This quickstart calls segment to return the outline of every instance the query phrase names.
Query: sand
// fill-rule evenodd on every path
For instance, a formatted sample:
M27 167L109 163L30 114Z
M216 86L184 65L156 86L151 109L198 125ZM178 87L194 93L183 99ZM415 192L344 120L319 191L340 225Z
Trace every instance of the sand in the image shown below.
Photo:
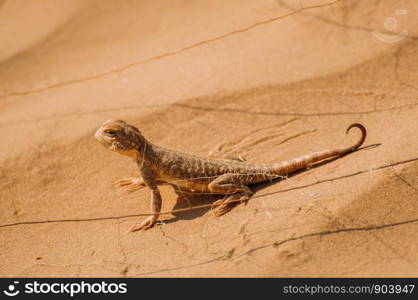
M96 276L100 277L281 276L293 277L334 276L418 276L418 143L416 137L418 125L418 13L415 0L267 1L222 0L204 1L97 1L17 1L0 1L0 125L2 129L0 154L0 277L79 277ZM224 216L215 218L210 210L204 209L161 216L159 225L144 232L126 233L130 226L143 218L135 215L149 212L149 193L146 189L128 195L114 189L111 184L116 180L137 174L136 166L131 160L110 152L98 144L92 135L102 122L110 118L126 120L136 125L148 139L160 145L203 156L221 143L230 143L227 149L242 154L251 162L268 163L288 159L314 151L349 145L358 138L358 131L344 135L349 123L360 122L369 130L364 149L291 176L286 180L255 186L256 194L246 205L240 205ZM162 186L163 211L188 206L168 186ZM193 205L210 203L214 198L199 196L193 198Z

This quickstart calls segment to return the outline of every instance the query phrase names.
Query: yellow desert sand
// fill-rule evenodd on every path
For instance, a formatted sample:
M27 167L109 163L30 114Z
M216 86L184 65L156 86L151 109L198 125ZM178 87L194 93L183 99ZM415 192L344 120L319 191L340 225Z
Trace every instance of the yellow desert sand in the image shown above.
M0 277L142 277L236 276L309 277L418 276L418 43L418 8L414 0L326 0L262 0L153 1L45 0L41 1L3 0L0 4L0 124L2 131L0 152ZM130 194L114 188L113 183L123 178L138 176L137 166L129 159L106 150L94 139L94 133L107 119L122 120L134 125L150 140L161 146L201 156L221 150L232 157L240 155L251 163L269 164L290 159L313 152L351 146L360 138L357 129L344 134L348 125L361 122L367 129L367 139L358 151L290 175L285 179L251 186L255 193L249 201L218 217L208 208L164 214L155 226L145 231L127 232L133 224L144 220L143 214L149 213L150 191L144 188ZM212 203L220 198L209 195L178 196L169 185L160 186L163 212Z

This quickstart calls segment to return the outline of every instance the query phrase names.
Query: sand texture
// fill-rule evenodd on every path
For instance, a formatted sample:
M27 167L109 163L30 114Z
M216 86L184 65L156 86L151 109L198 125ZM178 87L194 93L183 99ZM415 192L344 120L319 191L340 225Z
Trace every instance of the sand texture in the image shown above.
M79 277L96 276L100 277L293 276L418 276L418 8L416 0L308 0L206 0L196 1L174 0L136 1L62 0L2 0L0 4L0 124L2 135L0 145L0 277ZM359 138L356 129L346 136L345 127L354 122L361 122L369 130L364 149L293 175L285 180L254 186L255 196L245 205L240 205L218 219L209 208L161 216L159 225L145 232L127 233L130 226L144 218L136 215L149 212L149 191L145 189L128 194L112 188L113 181L138 174L136 165L129 159L107 150L92 137L101 123L111 118L125 120L137 126L148 139L163 146L203 156L223 142L226 152L243 155L250 162L269 163L293 158L310 152L350 145ZM164 211L186 207L187 199L179 198L168 185L161 187ZM196 195L191 199L193 206L210 203L215 199L206 195Z

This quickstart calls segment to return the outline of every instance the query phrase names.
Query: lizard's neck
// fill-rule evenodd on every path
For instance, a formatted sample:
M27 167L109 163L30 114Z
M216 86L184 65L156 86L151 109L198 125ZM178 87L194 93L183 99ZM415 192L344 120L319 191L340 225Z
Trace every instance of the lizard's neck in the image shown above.
M146 158L147 152L152 151L152 144L147 141L143 138L142 138L141 142L136 148L132 150L132 154L131 154L134 161L140 166L142 165Z

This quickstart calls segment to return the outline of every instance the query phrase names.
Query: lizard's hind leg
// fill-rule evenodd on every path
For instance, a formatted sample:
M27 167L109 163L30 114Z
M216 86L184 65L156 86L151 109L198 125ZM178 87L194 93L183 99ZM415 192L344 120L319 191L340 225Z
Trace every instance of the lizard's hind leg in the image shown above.
M224 174L209 183L208 188L211 193L224 194L228 195L226 199L222 199L214 202L215 205L220 205L214 209L215 216L220 216L230 211L233 207L236 204L237 200L242 201L246 201L251 197L253 193L248 186L245 185L240 182L240 179L242 179L242 175L236 174Z
M142 188L145 187L145 184L142 178L140 177L129 177L131 178L126 178L119 180L114 183L114 186L118 188L124 188L129 192L133 192Z

